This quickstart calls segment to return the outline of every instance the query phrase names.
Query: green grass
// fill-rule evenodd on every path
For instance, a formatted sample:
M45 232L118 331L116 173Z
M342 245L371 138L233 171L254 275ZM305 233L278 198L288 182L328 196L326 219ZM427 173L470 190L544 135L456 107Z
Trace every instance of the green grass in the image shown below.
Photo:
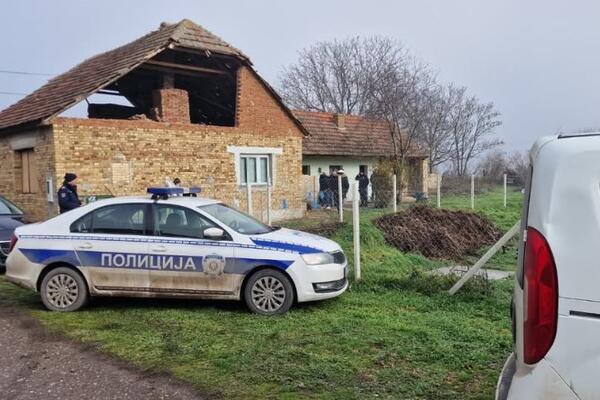
M236 302L102 299L83 311L69 314L43 312L37 295L15 287L0 278L0 303L23 308L51 330L85 342L96 344L101 350L154 372L165 372L192 383L201 391L215 397L233 399L492 399L498 373L511 349L510 326L508 311L512 281L489 283L479 279L473 280L456 296L448 296L446 292L453 282L448 277L434 277L422 272L440 264L415 254L404 254L386 244L381 233L370 221L382 211L370 210L361 216L363 280L339 298L317 303L299 305L285 316L274 318L252 315ZM482 200L481 211L504 227L511 224L509 217L490 200L486 208ZM333 238L340 243L352 260L352 227L347 225L336 231Z

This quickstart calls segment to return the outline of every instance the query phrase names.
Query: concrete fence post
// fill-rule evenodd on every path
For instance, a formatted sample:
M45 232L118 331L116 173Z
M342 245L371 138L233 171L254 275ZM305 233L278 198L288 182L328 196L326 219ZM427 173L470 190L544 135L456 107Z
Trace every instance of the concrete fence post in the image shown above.
M272 223L272 186L269 184L267 187L267 224L270 226Z
M471 176L471 209L474 209L475 205L475 176L473 173Z
M354 273L355 281L359 281L361 279L360 246L360 221L359 192L358 183L353 183L353 199L352 203L353 207L352 209L353 233L354 261Z
M437 176L437 208L441 208L441 174L438 173Z
M339 221L341 223L343 223L343 201L342 180L342 176L338 174L338 201Z
M504 189L503 204L504 208L508 207L507 206L507 173L503 174L503 191Z
M246 183L247 195L247 213L250 215L252 215L252 208L253 210L252 203L252 192L251 183L249 182Z
M397 176L395 173L392 177L392 189L393 195L392 193L393 208L393 212L396 213L397 211Z

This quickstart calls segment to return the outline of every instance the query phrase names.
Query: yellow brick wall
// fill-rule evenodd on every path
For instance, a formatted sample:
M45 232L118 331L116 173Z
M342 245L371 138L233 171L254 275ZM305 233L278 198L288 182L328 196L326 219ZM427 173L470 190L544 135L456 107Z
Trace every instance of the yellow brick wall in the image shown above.
M12 201L25 211L29 219L37 221L48 217L49 211L45 189L46 176L55 174L54 151L54 141L50 126L33 130L10 134L0 135L0 194ZM20 152L15 147L20 148L24 138L29 142L34 142L35 166L36 173L34 177L37 183L38 193L22 193L22 173Z
M79 177L79 196L111 194L119 195L134 194L143 194L148 186L164 185L165 177L179 177L185 185L199 184L202 188L205 196L213 197L246 209L246 190L237 186L234 165L234 155L227 152L227 146L273 147L282 149L282 154L274 157L275 178L272 201L276 219L301 216L305 208L301 179L302 133L250 70L242 68L238 75L237 123L235 127L222 127L191 124L172 124L147 121L109 120L55 118L52 126L55 144L57 185L65 172L75 172ZM266 209L266 195L257 187L253 202L253 213L260 217L262 209ZM288 205L288 211L279 211L285 201Z

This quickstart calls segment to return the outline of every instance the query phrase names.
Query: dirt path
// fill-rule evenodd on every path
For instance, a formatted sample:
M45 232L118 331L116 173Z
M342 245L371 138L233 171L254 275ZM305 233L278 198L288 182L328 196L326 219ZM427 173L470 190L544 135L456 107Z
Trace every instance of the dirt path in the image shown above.
M34 399L57 400L86 399L90 400L135 399L153 400L158 399L203 399L187 385L169 377L142 373L129 366L111 359L90 348L47 334L35 320L12 310L0 302L0 398L8 400L25 400Z

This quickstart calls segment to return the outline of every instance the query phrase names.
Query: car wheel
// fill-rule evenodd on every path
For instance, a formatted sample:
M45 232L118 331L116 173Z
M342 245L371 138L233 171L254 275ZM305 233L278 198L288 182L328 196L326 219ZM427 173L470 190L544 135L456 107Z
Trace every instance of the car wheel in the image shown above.
M286 313L294 302L294 291L291 283L288 277L281 272L270 269L264 269L253 274L249 279L244 290L244 296L245 302L250 310L254 313L264 315L278 315Z
M52 270L43 278L41 285L41 296L43 304L48 310L66 312L78 310L86 304L89 296L86 283L81 275L72 269L65 267L60 267Z

